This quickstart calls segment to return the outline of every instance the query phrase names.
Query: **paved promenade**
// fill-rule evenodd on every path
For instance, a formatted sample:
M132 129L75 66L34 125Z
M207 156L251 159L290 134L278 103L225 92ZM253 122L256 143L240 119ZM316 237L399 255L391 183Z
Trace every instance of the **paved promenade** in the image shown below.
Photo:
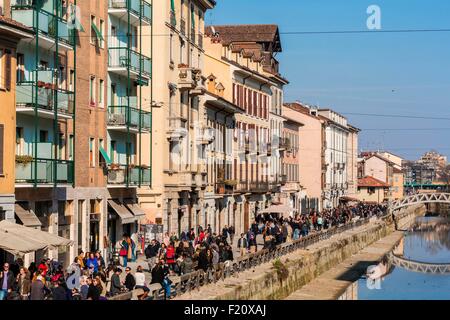
M258 281L264 274L273 272L273 264L270 262L255 267L249 270L240 273L235 277L226 278L224 281L220 281L214 284L205 285L198 290L189 292L175 298L175 300L213 300L231 293L236 290L236 288L242 287L253 281ZM316 250L324 246L330 245L330 244L338 239L342 239L347 238L356 233L360 233L375 226L371 223L366 225L335 235L330 238L309 246L306 250L298 250L282 258L283 261L288 260L297 260L303 257L310 256L312 251Z
M393 232L393 233L378 241L362 250L358 253L330 270L324 273L285 299L288 300L337 300L345 291L345 290L361 277L366 271L368 266L376 264L383 258L383 256L393 250L396 244L400 241L403 236L403 232Z

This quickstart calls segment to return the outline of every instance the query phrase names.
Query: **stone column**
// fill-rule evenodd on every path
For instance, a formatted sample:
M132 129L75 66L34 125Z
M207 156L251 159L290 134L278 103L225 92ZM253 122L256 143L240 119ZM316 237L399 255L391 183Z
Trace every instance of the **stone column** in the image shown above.
M57 199L52 201L52 205L48 216L49 218L49 223L48 232L55 235L58 235L58 201ZM58 249L54 249L52 250L48 250L48 258L58 260Z

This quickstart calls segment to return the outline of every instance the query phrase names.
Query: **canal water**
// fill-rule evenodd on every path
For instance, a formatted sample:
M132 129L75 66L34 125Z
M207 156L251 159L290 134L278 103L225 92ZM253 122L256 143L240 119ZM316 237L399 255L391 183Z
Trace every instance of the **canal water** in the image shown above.
M425 274L409 271L399 267L393 267L390 273L385 276L377 286L368 284L365 278L360 279L357 284L358 300L450 300L450 275ZM432 217L421 218L419 223L427 226L427 231L411 231L405 234L403 245L403 258L428 263L443 263L450 264L450 220L442 221L442 218ZM429 227L437 222L437 226Z

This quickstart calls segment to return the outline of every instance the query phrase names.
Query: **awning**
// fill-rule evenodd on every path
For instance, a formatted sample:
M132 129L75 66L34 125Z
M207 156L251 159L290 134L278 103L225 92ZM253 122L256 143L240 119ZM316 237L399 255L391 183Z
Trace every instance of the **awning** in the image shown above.
M146 214L137 203L130 199L125 199L127 200L124 200L126 206L133 214L138 220L139 220L147 215Z
M121 203L116 202L118 201L112 200L108 200L108 203L110 206L116 213L120 218L122 222L122 224L128 224L133 223L136 221L136 217Z
M73 244L73 241L66 239L50 233L27 227L4 220L0 222L0 248L15 255L22 255L40 250L51 249L56 249L60 247L68 246Z
M15 213L18 217L24 226L29 227L38 227L42 226L42 224L35 214L32 211L24 209L20 204L15 204Z
M100 145L99 148L99 150L106 163L107 164L111 164L112 162L105 149Z
M92 29L93 29L96 36L99 41L104 41L104 39L100 31L94 23L91 23Z

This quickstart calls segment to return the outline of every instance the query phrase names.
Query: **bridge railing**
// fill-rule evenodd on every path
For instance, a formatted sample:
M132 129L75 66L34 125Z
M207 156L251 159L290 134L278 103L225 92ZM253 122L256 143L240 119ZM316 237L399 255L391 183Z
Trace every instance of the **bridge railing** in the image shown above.
M246 255L235 260L220 264L214 269L210 269L205 272L200 270L181 276L172 286L175 295L181 295L196 290L205 285L222 281L226 279L265 263L269 262L298 250L304 250L310 246L324 240L330 239L332 236L360 227L369 223L371 217L352 222L347 224L332 228L322 232L309 235L298 240L282 244L271 250L264 249L255 253ZM387 214L378 218L383 220L389 219L389 215Z

